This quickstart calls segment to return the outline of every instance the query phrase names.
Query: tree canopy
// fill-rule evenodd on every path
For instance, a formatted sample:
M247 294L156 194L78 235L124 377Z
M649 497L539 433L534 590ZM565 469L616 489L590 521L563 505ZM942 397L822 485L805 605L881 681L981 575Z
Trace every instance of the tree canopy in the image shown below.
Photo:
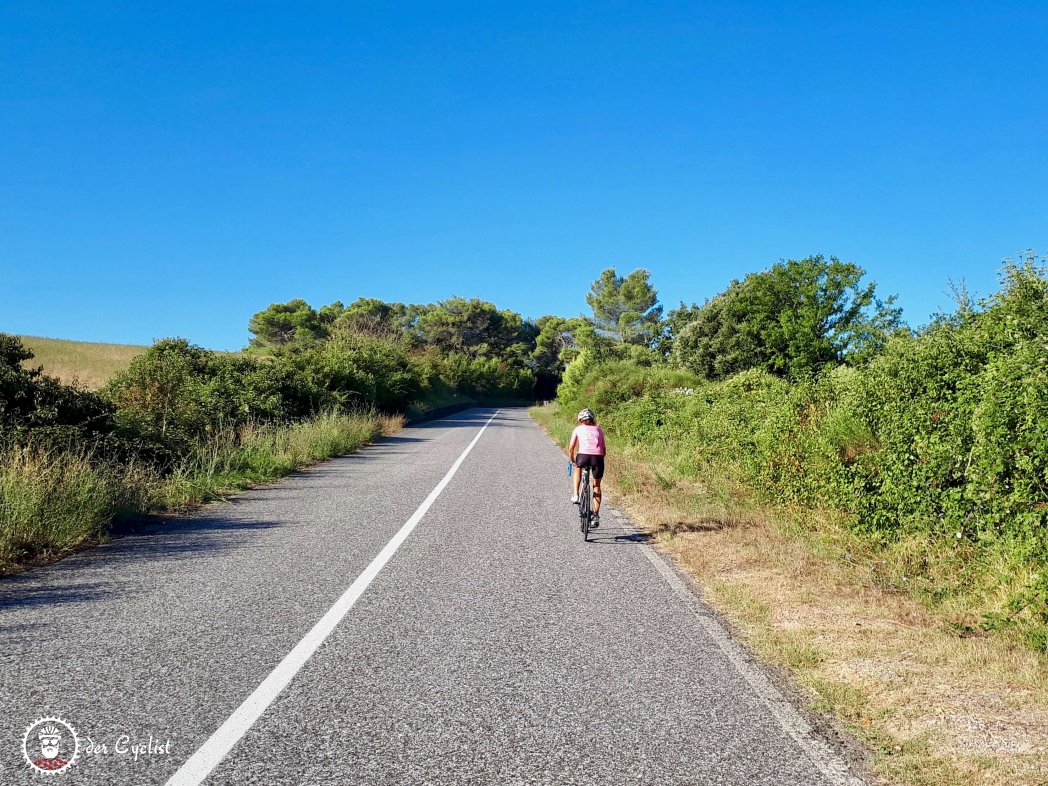
M616 274L615 267L604 269L598 279L592 283L591 290L585 299L593 312L593 320L596 326L620 342L651 345L659 334L663 307L659 305L656 291L649 281L649 271L638 269L623 277Z
M768 270L746 276L741 282L734 280L727 291L706 302L674 340L671 359L677 365L714 380L750 368L761 368L781 376L798 376L838 362L859 360L875 352L900 324L901 310L894 306L894 296L879 300L874 283L861 284L865 271L857 265L818 255L799 260L781 261Z
M418 317L415 328L426 344L446 353L461 353L471 358L511 355L522 356L529 353L538 331L533 324L525 322L518 313L499 309L491 303L474 298L453 297L429 308Z
M303 299L295 299L285 303L273 303L266 309L255 314L250 320L249 331L254 335L250 340L249 349L270 352L275 350L296 349L304 349L315 345L328 335L328 326L336 314L341 312L341 302L322 308L323 317Z
M697 318L702 307L695 304L687 305L681 300L679 307L669 311L666 318L662 323L660 332L655 342L655 348L665 357L670 356L674 342L686 326Z

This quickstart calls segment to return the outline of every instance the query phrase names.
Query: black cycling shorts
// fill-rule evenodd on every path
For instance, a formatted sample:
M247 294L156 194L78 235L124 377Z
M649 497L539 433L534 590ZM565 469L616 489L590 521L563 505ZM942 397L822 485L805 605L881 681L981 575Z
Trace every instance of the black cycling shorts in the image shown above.
M597 479L602 479L605 467L605 455L583 454L576 454L575 464L579 467L591 467L593 476Z

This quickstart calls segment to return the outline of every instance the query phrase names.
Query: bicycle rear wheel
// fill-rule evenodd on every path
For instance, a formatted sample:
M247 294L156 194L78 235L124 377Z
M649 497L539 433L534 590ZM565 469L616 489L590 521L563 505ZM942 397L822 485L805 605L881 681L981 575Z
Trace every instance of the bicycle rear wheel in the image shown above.
M587 542L591 518L591 499L592 501L589 469L584 469L582 477L582 482L580 486L580 500L579 504L580 520L580 530L583 536L583 540Z

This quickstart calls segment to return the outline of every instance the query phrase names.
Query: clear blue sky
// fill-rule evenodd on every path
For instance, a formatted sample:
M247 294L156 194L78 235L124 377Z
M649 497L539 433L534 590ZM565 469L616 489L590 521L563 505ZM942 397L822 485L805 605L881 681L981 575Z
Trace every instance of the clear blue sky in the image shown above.
M246 344L248 317L270 303L302 296L315 305L364 296L423 303L456 294L481 297L529 316L581 313L588 284L605 266L649 268L664 304L705 299L736 278L785 258L820 252L860 263L885 294L896 292L911 325L948 305L947 280L964 279L977 294L993 291L1002 256L1048 243L1048 6L1043 2L929 3L528 2L514 3L180 3L0 2L0 331L135 344L179 334L208 347L230 349Z

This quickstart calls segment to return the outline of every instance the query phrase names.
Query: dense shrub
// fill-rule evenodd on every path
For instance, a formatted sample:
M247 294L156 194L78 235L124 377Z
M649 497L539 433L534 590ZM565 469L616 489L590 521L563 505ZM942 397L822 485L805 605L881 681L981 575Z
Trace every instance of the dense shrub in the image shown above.
M173 457L165 447L120 428L115 406L103 396L74 386L69 386L43 374L39 368L25 367L23 363L32 360L33 355L16 337L0 334L0 451L23 447L46 452L66 450L112 462L144 461L155 464L167 462Z
M338 406L344 410L364 406L375 406L386 412L402 411L423 392L427 376L425 369L412 357L404 341L376 339L365 335L349 333L330 340L304 358L304 362L315 366L318 381L333 397Z
M307 373L295 368L291 361L266 364L251 359L213 352L192 345L183 339L161 340L134 360L128 369L111 380L103 393L117 408L117 415L122 428L183 452L188 451L195 442L223 428L250 421L278 421L303 416L327 403L329 397Z
M0 333L0 432L9 437L36 429L48 428L69 431L83 436L110 433L115 430L114 409L105 399L91 392L65 385L43 374L39 368L25 368L22 363L32 360L33 355L17 337Z
M855 511L862 526L889 536L895 529L929 531L986 543L1004 539L1020 556L1048 560L1048 356L1048 282L1037 268L1009 267L1001 292L960 325L940 324L914 340L896 339L860 373L861 383L848 396L828 395L827 413L843 412L869 431L871 449L850 466L854 490L846 507ZM823 428L821 420L812 427Z
M530 398L534 384L534 378L531 372L526 369L506 362L495 357L483 358L471 358L461 353L452 353L436 360L435 365L436 372L447 385L465 395L480 399L525 399Z

